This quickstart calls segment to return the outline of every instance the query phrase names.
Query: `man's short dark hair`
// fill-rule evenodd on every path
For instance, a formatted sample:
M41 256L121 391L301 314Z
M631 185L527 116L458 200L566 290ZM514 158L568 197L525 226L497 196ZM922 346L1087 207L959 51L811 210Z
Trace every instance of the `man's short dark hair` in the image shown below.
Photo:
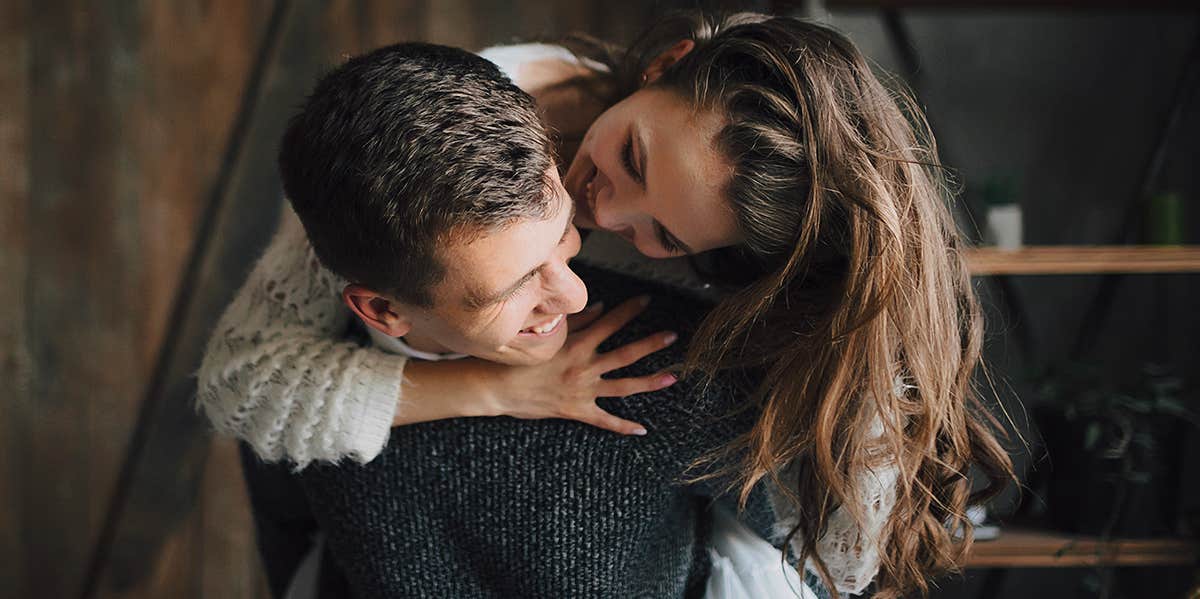
M423 307L432 304L431 289L446 272L436 250L442 242L501 228L521 218L548 218L553 206L545 173L553 163L550 143L531 97L511 83L492 62L460 49L423 43L402 43L353 58L321 79L283 135L279 161L284 189L323 266L346 279Z

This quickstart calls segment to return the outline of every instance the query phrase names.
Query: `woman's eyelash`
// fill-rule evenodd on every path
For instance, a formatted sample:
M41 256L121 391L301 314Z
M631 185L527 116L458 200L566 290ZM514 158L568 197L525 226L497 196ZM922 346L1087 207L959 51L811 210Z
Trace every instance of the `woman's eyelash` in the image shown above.
M661 245L670 253L678 253L683 249L671 237L667 232L665 228L656 223L655 228L656 235Z
M640 183L641 181L641 177L634 167L632 152L632 134L626 140L622 150L622 160L625 168L630 176L636 181Z

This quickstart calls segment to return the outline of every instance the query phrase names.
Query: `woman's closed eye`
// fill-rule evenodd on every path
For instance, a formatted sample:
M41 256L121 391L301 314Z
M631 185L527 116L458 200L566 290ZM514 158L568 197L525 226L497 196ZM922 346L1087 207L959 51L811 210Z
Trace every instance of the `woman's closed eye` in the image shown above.
M622 150L622 163L628 175L636 182L640 185L643 184L642 174L637 171L633 155L633 137L631 132L626 140Z
M672 254L679 253L684 251L678 241L659 223L655 220L654 225L655 235L659 242L665 250Z

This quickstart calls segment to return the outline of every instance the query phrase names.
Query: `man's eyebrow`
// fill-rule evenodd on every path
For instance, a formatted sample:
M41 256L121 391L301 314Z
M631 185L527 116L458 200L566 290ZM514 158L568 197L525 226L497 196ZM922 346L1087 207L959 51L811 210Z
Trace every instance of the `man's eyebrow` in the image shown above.
M538 273L543 265L539 265L527 273L507 288L495 294L489 296L474 289L470 290L465 299L466 306L471 309L478 309L495 303L506 297ZM570 233L576 209L574 202L569 200L570 212L562 235L559 241L560 245Z

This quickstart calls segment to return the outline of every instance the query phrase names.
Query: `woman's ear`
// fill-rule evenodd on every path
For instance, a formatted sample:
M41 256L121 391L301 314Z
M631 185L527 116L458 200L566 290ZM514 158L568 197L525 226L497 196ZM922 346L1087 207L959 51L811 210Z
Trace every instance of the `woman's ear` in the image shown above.
M412 327L412 320L402 304L361 285L353 284L346 286L342 293L343 301L358 318L365 324L391 337L401 337L409 333Z
M656 81L662 75L665 70L691 51L696 45L694 40L690 39L685 39L678 42L660 54L649 63L642 75L641 85L648 85Z

